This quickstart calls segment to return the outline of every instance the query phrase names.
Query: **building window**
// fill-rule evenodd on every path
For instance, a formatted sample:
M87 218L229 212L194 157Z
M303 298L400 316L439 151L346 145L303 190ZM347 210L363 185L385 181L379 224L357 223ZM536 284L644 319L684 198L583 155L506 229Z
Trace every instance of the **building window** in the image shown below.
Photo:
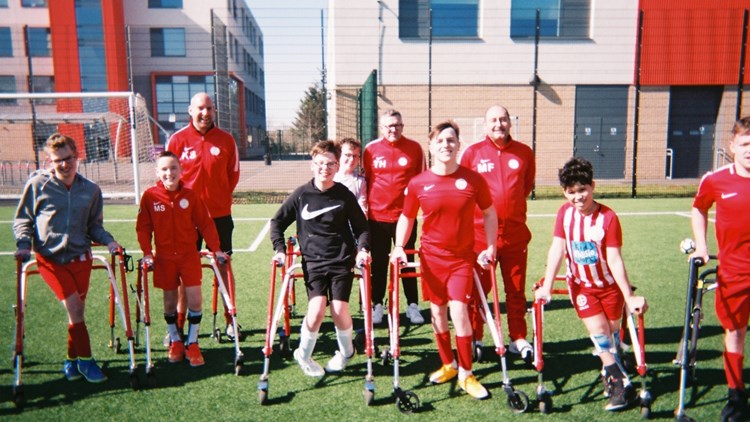
M536 10L540 9L540 36L548 38L581 39L590 39L591 0L512 0L511 9L511 38L535 38L536 18Z
M182 57L186 56L185 39L185 28L151 28L150 32L151 36L151 47L152 57Z
M478 38L478 27L479 7L478 0L399 0L399 38L404 39L428 39L430 35L430 10L431 8L432 38Z
M50 49L50 28L28 28L27 37L28 35L29 55L32 57L47 57L51 56Z
M32 89L34 93L55 93L54 82L54 76L32 76ZM55 99L41 99L36 101L36 104L55 104Z
M183 8L183 0L148 0L148 8L172 8L179 9Z
M0 0L0 8L7 8L8 6L8 0Z
M11 32L9 27L0 27L0 57L12 57L13 55L12 43Z
M17 92L15 78L15 76L0 75L0 93L13 93ZM17 100L11 99L0 99L0 105L15 105Z
M47 6L47 0L22 0L21 3L22 7L33 8L46 8ZM7 6L7 0L5 3L6 3Z

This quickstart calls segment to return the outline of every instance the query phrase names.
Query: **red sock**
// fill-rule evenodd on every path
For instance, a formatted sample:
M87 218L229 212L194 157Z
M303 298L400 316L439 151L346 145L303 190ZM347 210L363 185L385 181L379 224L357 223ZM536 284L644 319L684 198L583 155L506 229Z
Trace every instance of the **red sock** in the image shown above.
M458 361L459 367L467 371L472 371L472 336L456 336L457 351L458 357Z
M727 352L725 351L723 355L725 375L727 380L728 388L730 389L745 390L745 386L742 377L744 355L742 354Z
M184 331L184 328L186 320L186 314L182 312L178 312L177 314L177 318L176 325L178 329L180 332Z
M471 319L473 332L473 336L475 341L482 341L483 337L484 325L484 321L480 312L481 302L477 301L469 308L471 315Z
M454 355L452 349L450 332L447 331L442 333L435 333L436 341L438 349L439 354L443 365L451 364L454 360Z
M71 333L73 325L69 324L68 328L67 347L67 358L70 360L74 360L78 358L77 354L73 340L73 337Z
M81 322L69 325L68 331L71 339L72 347L77 358L91 358L92 355L91 350L89 334L86 326L84 322ZM69 352L70 354L70 347Z

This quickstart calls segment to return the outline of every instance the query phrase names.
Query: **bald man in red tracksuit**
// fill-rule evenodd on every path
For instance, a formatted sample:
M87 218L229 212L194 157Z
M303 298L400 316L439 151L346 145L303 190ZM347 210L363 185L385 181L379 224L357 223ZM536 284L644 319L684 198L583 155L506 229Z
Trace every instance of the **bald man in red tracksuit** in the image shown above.
M508 351L521 355L526 360L531 359L532 349L526 340L527 328L525 317L527 305L525 291L528 245L531 239L531 233L526 224L526 197L532 192L536 171L534 153L528 146L512 139L510 135L511 122L508 111L503 107L495 105L488 109L485 118L485 129L487 136L482 140L466 148L460 159L460 164L473 170L482 175L489 185L498 219L497 262L500 266L506 298L507 318L511 343ZM481 210L475 209L475 251L478 252L486 248L483 220ZM482 348L483 322L478 312L474 312L472 317L476 347ZM477 267L485 294L489 292L491 283L489 272Z

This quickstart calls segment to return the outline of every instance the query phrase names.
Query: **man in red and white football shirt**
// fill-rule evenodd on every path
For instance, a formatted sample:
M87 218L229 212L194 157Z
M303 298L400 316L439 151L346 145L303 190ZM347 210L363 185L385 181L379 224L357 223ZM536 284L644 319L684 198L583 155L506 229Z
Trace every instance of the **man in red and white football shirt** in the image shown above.
M747 400L748 396L743 379L744 349L750 310L750 220L742 217L750 207L750 116L738 120L733 127L730 148L734 156L734 162L705 175L701 182L692 207L692 226L695 238L696 250L690 257L698 257L707 263L709 258L706 239L709 209L716 203L715 228L720 260L715 306L718 318L725 331L724 343L725 351L723 356L729 399L721 414L721 420L736 421L747 420L750 416Z

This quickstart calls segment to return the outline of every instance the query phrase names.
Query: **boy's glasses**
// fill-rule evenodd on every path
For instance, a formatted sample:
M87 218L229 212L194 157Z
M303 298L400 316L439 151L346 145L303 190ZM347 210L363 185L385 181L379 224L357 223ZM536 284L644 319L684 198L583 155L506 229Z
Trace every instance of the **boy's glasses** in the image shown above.
M312 162L320 169L321 169L325 168L330 170L335 168L335 166L339 163L335 162Z
M54 164L56 165L60 165L64 163L71 163L76 157L72 155L69 156L64 158L56 159L50 159L49 161Z

